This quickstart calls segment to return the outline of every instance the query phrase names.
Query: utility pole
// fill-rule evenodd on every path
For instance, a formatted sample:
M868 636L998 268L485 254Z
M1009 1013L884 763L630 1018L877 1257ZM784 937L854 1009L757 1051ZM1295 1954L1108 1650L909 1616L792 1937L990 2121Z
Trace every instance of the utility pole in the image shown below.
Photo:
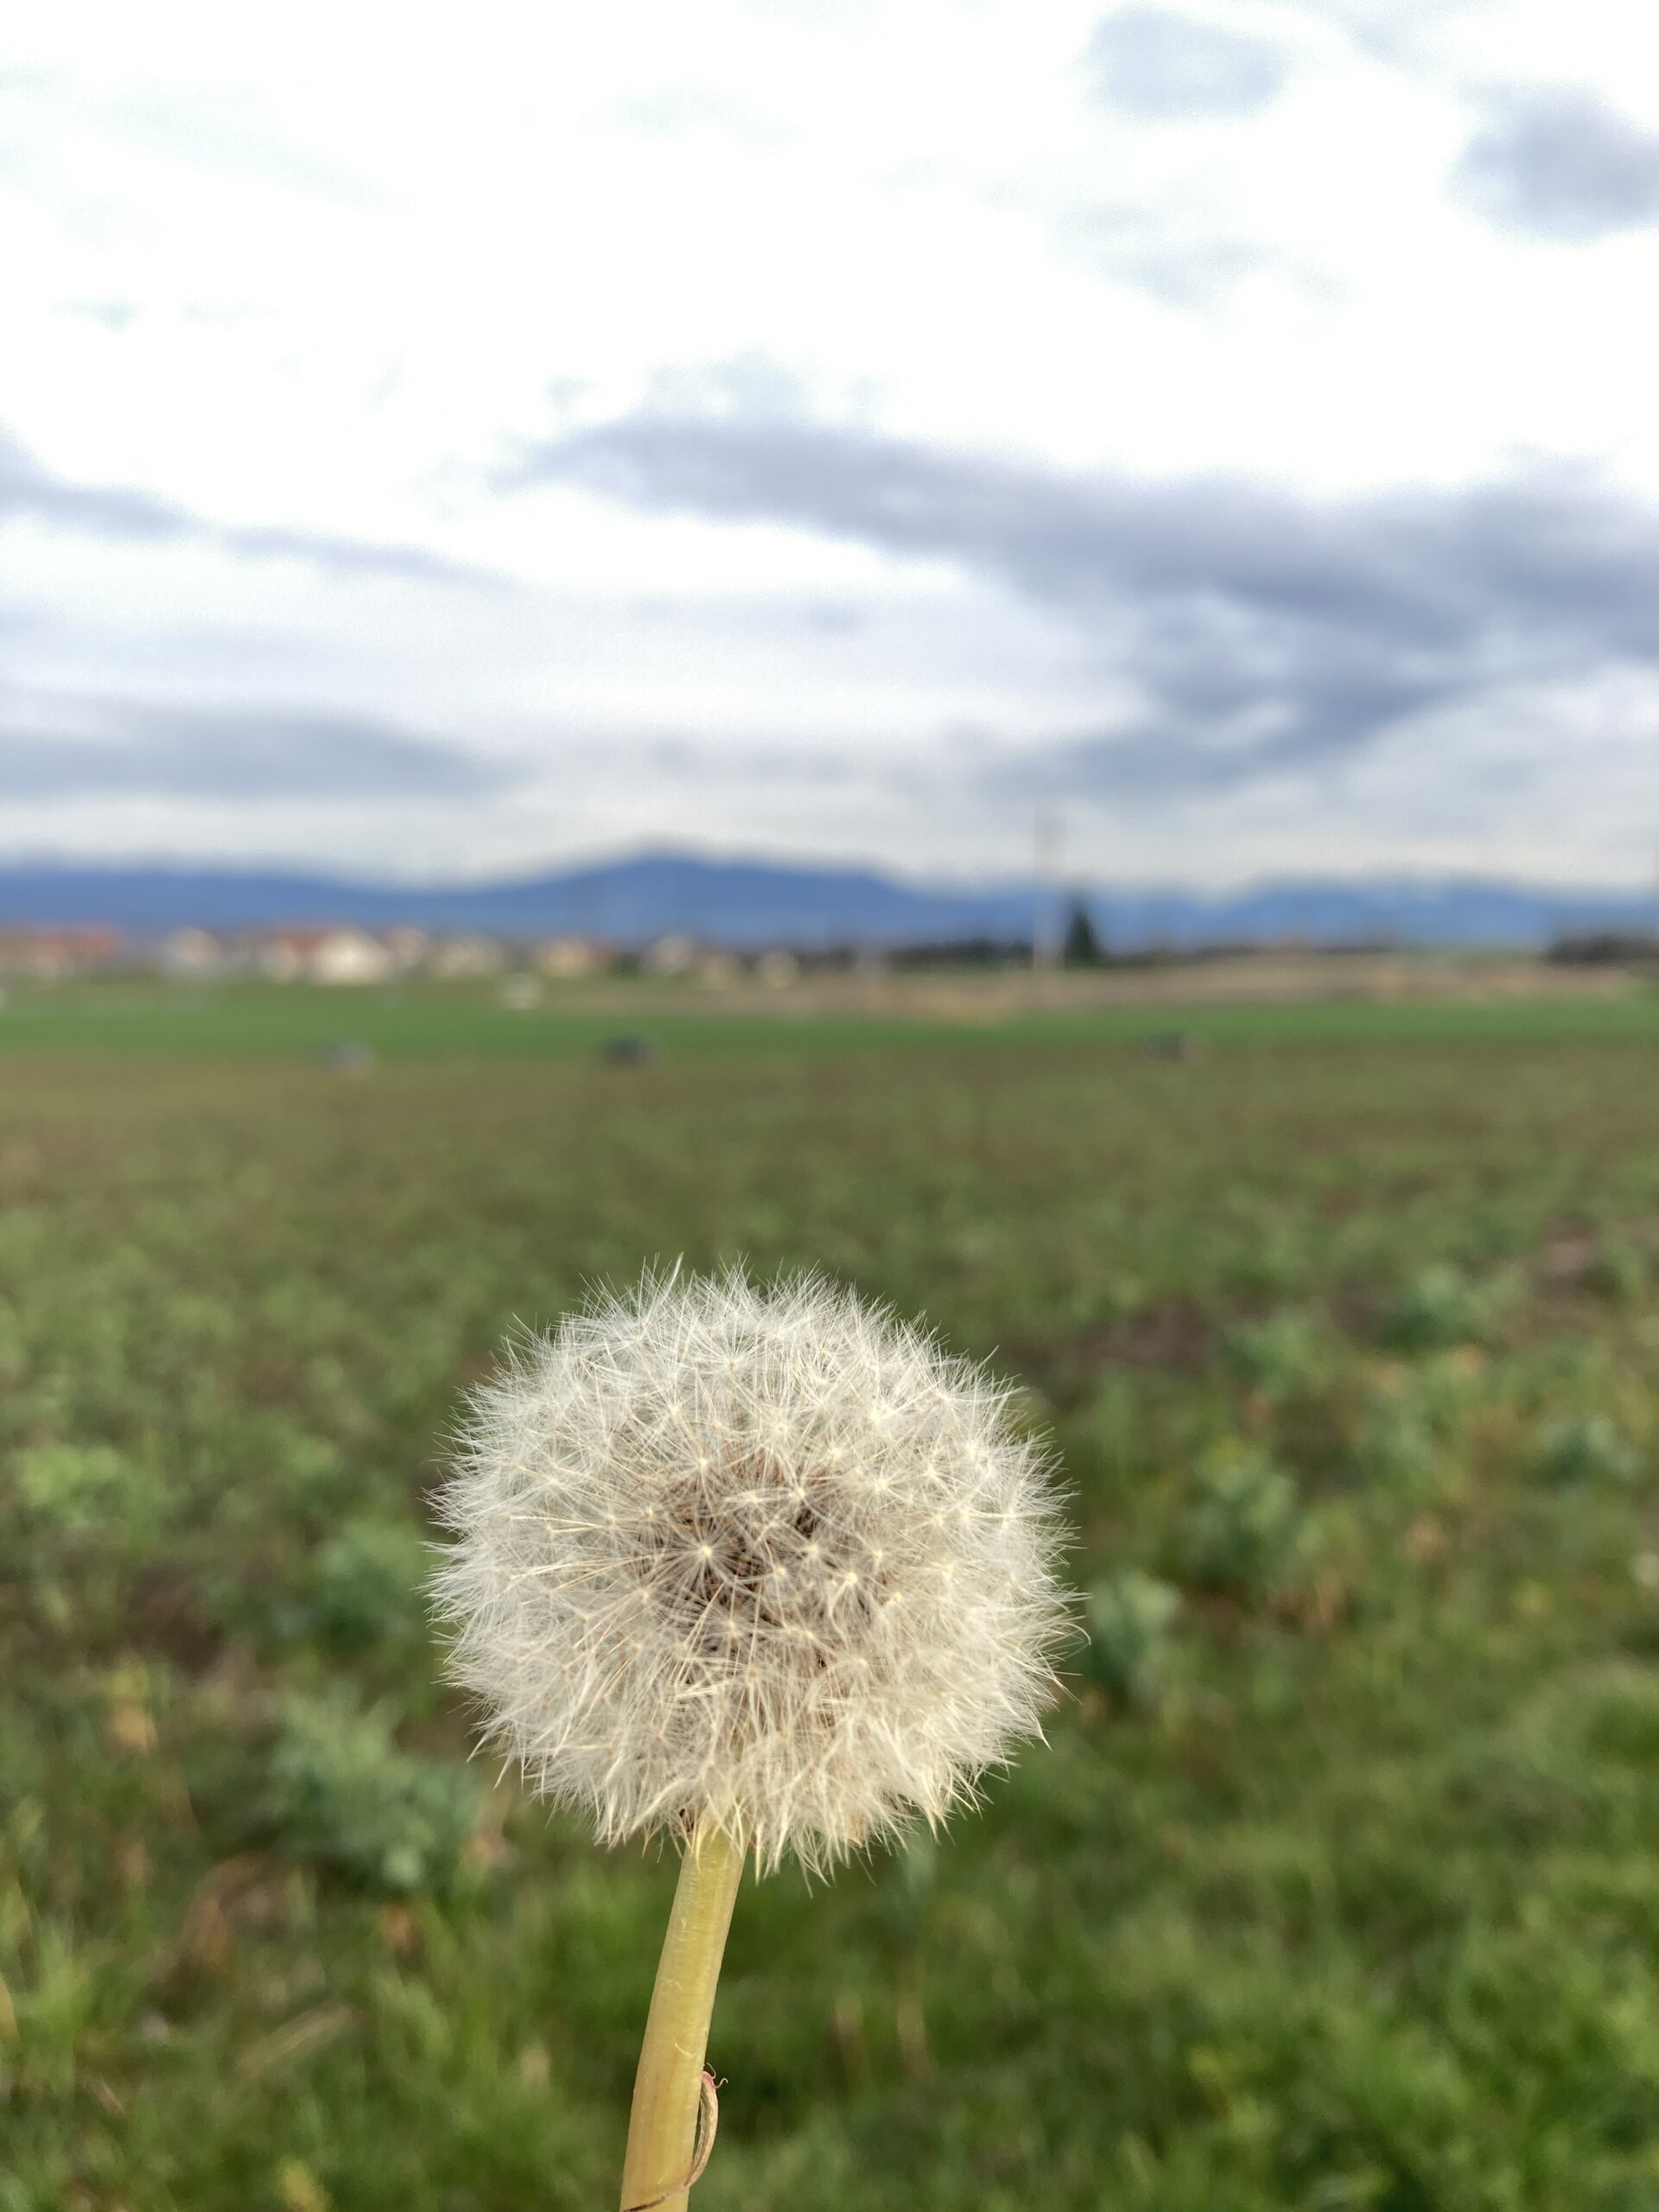
M1034 972L1056 964L1059 950L1056 922L1056 904L1064 846L1064 819L1059 809L1041 809L1036 816L1034 838L1034 877L1032 963Z

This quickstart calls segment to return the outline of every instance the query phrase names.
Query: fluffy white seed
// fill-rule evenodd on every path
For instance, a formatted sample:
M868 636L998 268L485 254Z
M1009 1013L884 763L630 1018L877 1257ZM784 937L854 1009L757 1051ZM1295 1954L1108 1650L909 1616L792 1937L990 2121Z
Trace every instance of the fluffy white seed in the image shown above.
M498 1378L476 1392L442 1510L456 1536L434 1586L453 1633L452 1674L483 1701L490 1736L521 1762L531 1786L553 1801L587 1808L606 1840L707 1818L772 1865L789 1850L816 1868L919 1815L936 1822L1038 1725L1066 1618L1054 1573L1055 1503L1046 1457L1008 1423L1007 1391L920 1331L814 1275L759 1285L736 1271L717 1278L648 1275L632 1294L606 1297L511 1355Z

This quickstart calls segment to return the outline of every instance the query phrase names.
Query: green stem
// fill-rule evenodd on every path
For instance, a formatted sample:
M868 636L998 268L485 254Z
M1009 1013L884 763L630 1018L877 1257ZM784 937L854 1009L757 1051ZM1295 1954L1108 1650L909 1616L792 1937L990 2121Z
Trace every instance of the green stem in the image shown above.
M745 1854L718 1830L701 1827L686 1846L645 2028L635 2083L621 2192L622 2212L660 2200L657 2212L684 2212L688 2195L682 2184L691 2168L708 2033L723 1951Z

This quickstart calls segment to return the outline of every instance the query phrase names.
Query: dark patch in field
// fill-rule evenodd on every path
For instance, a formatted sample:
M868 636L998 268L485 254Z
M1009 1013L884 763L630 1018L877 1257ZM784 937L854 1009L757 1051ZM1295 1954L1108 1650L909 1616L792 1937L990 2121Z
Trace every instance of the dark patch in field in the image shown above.
M1544 1291L1582 1289L1591 1286L1609 1248L1614 1245L1650 1256L1659 1253L1659 1219L1645 1217L1622 1223L1596 1231L1579 1230L1564 1232L1542 1249L1532 1265L1535 1281Z
M251 1404L274 1409L302 1402L305 1385L297 1364L279 1359L268 1358L257 1361L244 1370L241 1381L241 1395Z
M1205 1366L1215 1354L1217 1325L1212 1317L1189 1301L1173 1300L1145 1308L1116 1320L1084 1342L1083 1349L1088 1362L1097 1367L1121 1366L1194 1371Z
M137 1571L130 1586L129 1624L132 1640L139 1648L160 1653L189 1673L200 1673L223 1656L226 1629L204 1607L200 1592L191 1578L162 1563Z

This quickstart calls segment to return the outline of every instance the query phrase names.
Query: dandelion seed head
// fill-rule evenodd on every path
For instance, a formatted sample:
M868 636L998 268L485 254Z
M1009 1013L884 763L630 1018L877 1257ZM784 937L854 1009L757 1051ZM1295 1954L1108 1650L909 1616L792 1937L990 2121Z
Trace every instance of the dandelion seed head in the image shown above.
M920 1817L935 1825L1038 1726L1067 1617L1056 1578L1057 1510L1046 1456L1008 1423L1005 1395L921 1330L814 1275L759 1284L736 1270L718 1277L648 1274L632 1292L603 1297L511 1354L498 1376L474 1394L441 1509L454 1535L434 1589L451 1637L451 1673L481 1700L490 1738L518 1759L538 1794L586 1810L607 1841L707 1820L773 1866L788 1852L816 1869Z

